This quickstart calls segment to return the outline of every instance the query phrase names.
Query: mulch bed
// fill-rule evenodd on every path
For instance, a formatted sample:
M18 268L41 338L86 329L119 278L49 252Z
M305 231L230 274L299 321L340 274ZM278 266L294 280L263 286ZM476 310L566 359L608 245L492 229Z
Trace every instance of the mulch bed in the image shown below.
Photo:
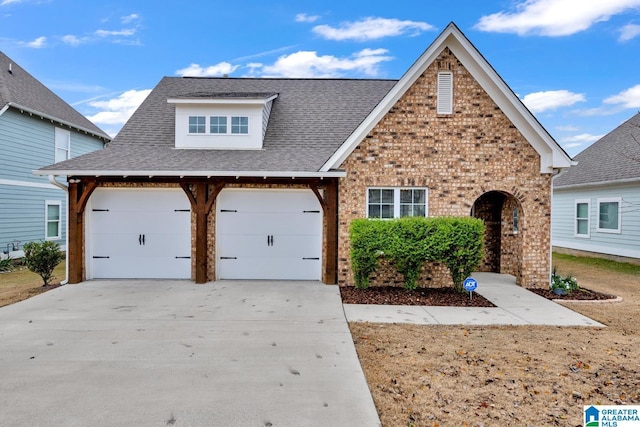
M496 306L475 292L471 299L467 292L461 293L456 291L452 288L418 288L412 291L408 291L401 287L387 286L376 286L365 289L357 289L353 287L341 287L340 291L343 304L364 304L397 305L442 306L467 307L494 307ZM604 300L615 299L615 296L582 288L567 295L557 295L548 289L527 289L541 296L551 300L557 299L566 300Z
M409 291L401 287L383 286L376 286L365 289L357 289L354 287L341 287L340 290L343 303L348 304L365 304L398 305L441 306L476 307L494 307L496 306L475 292L471 299L467 292L461 293L456 291L452 288L419 288Z
M616 296L608 294L598 292L583 288L580 288L579 290L571 292L570 294L563 295L559 295L555 294L549 289L527 289L533 292L548 299L555 300L553 299L564 300L578 300L582 301L595 300L607 300L616 299Z

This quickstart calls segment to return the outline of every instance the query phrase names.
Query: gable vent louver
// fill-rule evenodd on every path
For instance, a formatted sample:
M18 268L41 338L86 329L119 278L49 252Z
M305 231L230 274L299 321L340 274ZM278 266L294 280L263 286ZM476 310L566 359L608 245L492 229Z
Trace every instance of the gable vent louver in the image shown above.
M438 72L437 89L437 114L452 114L453 110L453 73L449 72Z

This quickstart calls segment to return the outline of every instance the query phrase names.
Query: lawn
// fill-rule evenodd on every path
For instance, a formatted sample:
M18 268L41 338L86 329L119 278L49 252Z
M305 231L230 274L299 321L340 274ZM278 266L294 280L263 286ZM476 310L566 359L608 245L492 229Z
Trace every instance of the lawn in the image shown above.
M16 265L13 271L6 273L0 273L0 307L14 303L28 298L58 286L65 277L65 261L63 260L55 269L53 275L52 285L47 287L43 287L43 282L39 275L30 271L23 265Z
M554 262L562 275L573 274L582 287L623 297L621 302L562 303L568 307L605 324L606 328L524 326L467 327L463 326L427 326L350 323L352 335L379 414L384 427L407 426L524 426L550 425L571 426L582 425L583 405L598 404L640 404L640 360L636 354L640 344L640 266L554 254Z

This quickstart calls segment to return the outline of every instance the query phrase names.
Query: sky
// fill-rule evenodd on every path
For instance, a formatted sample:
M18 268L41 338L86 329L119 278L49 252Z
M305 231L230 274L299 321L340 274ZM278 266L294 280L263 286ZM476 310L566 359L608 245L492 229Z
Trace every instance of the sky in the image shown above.
M640 111L640 0L450 0L442 2L423 0L366 1L246 0L241 3L208 0L172 1L108 0L0 0L0 50L113 137L163 76L299 77L398 79L452 20L464 33L567 153L572 157Z

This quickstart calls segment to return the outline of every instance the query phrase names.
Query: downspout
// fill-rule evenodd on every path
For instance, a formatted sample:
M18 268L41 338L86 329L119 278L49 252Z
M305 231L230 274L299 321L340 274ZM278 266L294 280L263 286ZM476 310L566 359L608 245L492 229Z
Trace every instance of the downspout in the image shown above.
M65 213L66 211L65 230L65 249L68 255L69 243L69 214L68 216L69 199L68 186L67 186L55 180L56 175L48 175L49 181L51 184L61 189L65 192L66 202L66 206ZM69 271L69 260L67 255L65 262L65 279L61 283L61 285L65 285L68 283Z

